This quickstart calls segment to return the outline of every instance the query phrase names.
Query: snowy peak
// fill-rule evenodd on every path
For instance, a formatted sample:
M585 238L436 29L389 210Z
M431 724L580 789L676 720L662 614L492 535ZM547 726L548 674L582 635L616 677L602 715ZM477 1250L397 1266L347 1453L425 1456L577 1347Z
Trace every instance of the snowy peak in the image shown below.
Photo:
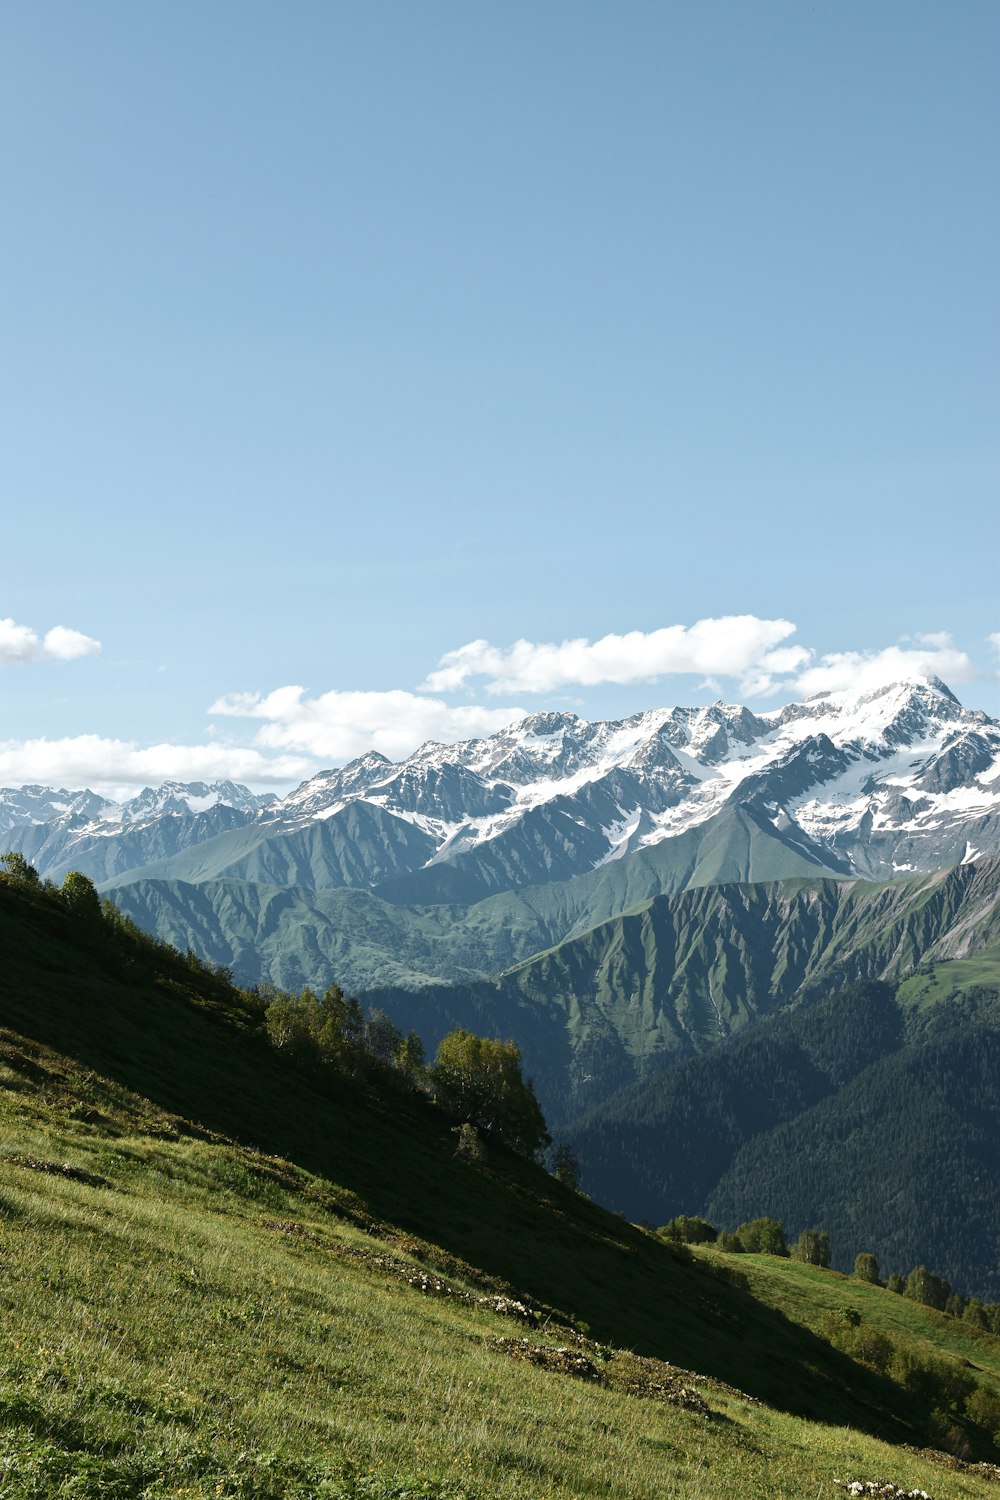
M184 816L201 813L219 805L255 812L275 799L256 796L245 786L229 781L208 784L203 782L183 783L167 781L157 788L146 787L136 796L117 806L119 814L115 820L123 824L143 823L168 814Z
M909 867L914 840L990 812L999 797L988 778L995 773L998 729L985 715L965 710L946 686L934 679L915 679L854 693L826 693L763 715L735 704L651 709L617 721L589 722L572 713L537 713L485 739L450 746L429 742L400 764L370 756L312 780L272 811L273 818L324 817L360 796L440 837L434 864L491 847L490 860L506 860L508 846L542 838L534 813L548 807L564 830L575 823L583 849L598 840L600 863L695 828L729 806L752 806L786 837L826 852L835 868L852 868L856 856L844 847L888 828L906 835ZM926 840L930 865L951 860L950 835ZM538 879L546 878L542 853L538 854Z
M745 820L822 867L877 878L935 869L1000 851L1000 723L965 707L936 679L915 679L850 694L830 692L762 714L735 704L650 709L616 720L590 722L573 713L537 713L486 738L451 745L429 742L398 763L374 751L310 778L282 800L256 796L236 783L164 783L118 805L89 793L30 787L0 791L0 825L43 872L80 868L108 876L183 853L189 846L240 828L241 847L322 830L316 849L337 847L338 880L386 868L385 849L392 843L394 879L418 879L404 899L421 902L434 876L432 900L563 879L698 830L718 819ZM294 865L315 880L319 865Z
M114 804L90 791L71 791L64 789L53 789L37 785L26 785L19 788L0 788L0 836L19 826L44 825L60 819L89 821L98 818L106 808L114 808Z
M818 694L799 704L790 704L776 713L761 716L776 727L792 732L796 724L802 734L821 730L838 742L892 746L912 743L934 728L980 716L964 709L948 688L935 677L910 679L859 692L831 692Z

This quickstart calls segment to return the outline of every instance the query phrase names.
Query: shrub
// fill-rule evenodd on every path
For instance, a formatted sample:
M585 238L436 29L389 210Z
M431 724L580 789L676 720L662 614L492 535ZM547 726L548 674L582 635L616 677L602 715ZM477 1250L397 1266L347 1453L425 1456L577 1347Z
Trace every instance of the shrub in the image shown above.
M467 1121L460 1126L454 1127L453 1132L458 1138L455 1153L459 1158L473 1164L481 1163L485 1158L485 1150L475 1126Z
M718 1230L705 1219L680 1214L656 1231L661 1237L687 1244L712 1243L718 1239Z
M970 1419L987 1432L995 1442L1000 1442L1000 1397L980 1385L965 1400L965 1410Z

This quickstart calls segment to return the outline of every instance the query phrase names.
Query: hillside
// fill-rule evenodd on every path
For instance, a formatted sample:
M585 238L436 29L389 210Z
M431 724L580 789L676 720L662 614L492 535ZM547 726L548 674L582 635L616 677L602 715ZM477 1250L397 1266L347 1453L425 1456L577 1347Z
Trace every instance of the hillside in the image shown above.
M873 1251L886 1269L904 1272L924 1262L968 1295L1000 1297L995 1248L1000 1228L1000 1168L994 1147L1000 1125L1000 947L973 959L935 966L945 993L928 1002L926 973L898 987L867 982L772 1019L617 1096L569 1131L590 1191L624 1212L662 1222L679 1213L702 1214L726 1229L762 1212L783 1220L793 1234L815 1224L830 1230L834 1265L847 1268L860 1250Z
M292 1070L264 1041L259 1000L163 949L67 910L56 895L0 882L0 937L5 957L0 1040L0 1238L5 1267L0 1335L1 1473L10 1496L405 1497L696 1495L742 1497L835 1493L834 1480L885 1475L944 1500L990 1493L990 1475L973 1461L996 1456L987 1424L1000 1396L1000 1343L913 1305L907 1312L918 1335L933 1341L941 1366L923 1365L921 1392L835 1348L819 1326L830 1305L851 1305L860 1291L828 1274L810 1312L796 1289L794 1314L757 1290L747 1270L673 1248L563 1188L535 1166L490 1144L480 1166L458 1158L450 1122L417 1094ZM962 1447L972 1465L898 1445Z
M592 1108L618 1088L646 1077L669 1061L710 1049L774 1011L856 980L895 978L928 961L977 952L1000 937L1000 861L994 858L925 877L878 884L854 881L801 880L749 885L714 885L661 897L535 957L503 975L494 986L440 987L410 996L379 987L370 998L434 1042L440 1030L487 1009L496 1024L519 1040L551 1117L559 1122Z

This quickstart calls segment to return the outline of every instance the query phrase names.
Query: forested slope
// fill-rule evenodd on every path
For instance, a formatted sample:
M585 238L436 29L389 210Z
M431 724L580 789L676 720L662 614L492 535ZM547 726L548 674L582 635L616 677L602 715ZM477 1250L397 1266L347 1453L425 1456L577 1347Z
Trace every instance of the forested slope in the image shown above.
M1000 1069L1000 999L996 988L977 983L962 989L962 961L944 966L954 979L947 999L917 1008L885 983L864 983L772 1019L704 1056L680 1062L645 1084L624 1091L569 1132L590 1191L625 1212L661 1223L679 1213L703 1214L725 1229L760 1213L783 1219L792 1235L815 1224L830 1230L835 1265L848 1267L858 1251L873 1251L885 1268L904 1272L923 1261L965 1292L995 1301L1000 1292L995 1252L1000 1226ZM1000 951L993 950L994 973L1000 980Z

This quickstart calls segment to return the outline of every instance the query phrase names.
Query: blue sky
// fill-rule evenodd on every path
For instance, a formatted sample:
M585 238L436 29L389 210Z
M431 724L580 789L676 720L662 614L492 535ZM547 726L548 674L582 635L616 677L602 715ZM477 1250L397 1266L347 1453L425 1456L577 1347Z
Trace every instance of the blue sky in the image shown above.
M0 247L0 695L0 782L129 783L226 774L277 786L374 744L387 753L488 728L516 710L568 706L589 717L725 696L761 705L899 670L937 668L969 704L997 711L998 509L996 90L1000 13L993 0L790 3L384 0L379 3L36 4L7 9L0 114L5 230Z

